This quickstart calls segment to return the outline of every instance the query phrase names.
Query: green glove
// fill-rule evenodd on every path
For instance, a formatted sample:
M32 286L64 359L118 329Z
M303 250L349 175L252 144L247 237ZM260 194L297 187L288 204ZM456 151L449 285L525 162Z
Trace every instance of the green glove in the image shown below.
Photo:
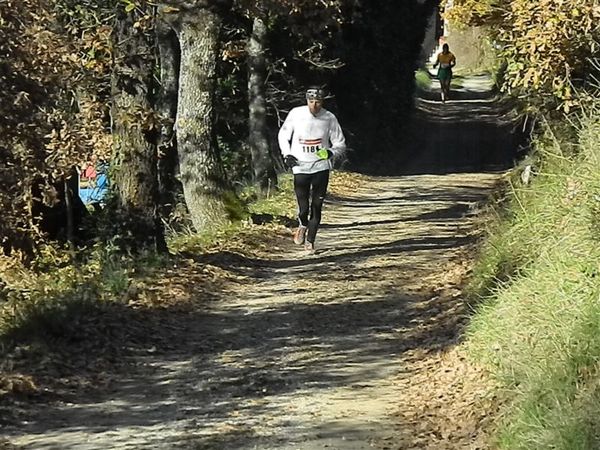
M322 148L316 152L316 156L320 159L326 160L327 159L331 158L333 154L331 151L325 148Z

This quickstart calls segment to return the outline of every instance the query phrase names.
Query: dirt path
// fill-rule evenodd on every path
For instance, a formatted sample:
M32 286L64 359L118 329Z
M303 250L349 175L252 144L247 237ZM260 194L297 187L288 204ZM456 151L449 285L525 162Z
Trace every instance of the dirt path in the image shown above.
M172 342L172 351L136 358L137 369L102 394L68 404L57 402L7 434L13 443L32 449L303 449L344 449L474 448L483 413L463 427L456 424L448 435L443 419L474 415L455 396L465 394L455 386L466 369L461 369L459 358L444 362L456 344L458 332L466 317L459 289L478 230L475 215L477 204L485 200L499 179L497 172L438 175L414 175L398 177L368 177L352 196L331 198L326 207L317 253L309 256L288 241L275 241L270 259L235 262L247 279L223 298L180 322L179 342Z

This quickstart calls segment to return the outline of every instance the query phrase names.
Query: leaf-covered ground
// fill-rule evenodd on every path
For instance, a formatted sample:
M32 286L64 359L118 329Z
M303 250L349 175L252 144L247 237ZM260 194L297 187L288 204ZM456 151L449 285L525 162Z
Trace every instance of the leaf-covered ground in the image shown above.
M483 171L445 170L445 149L456 156L461 149L470 152L484 133L494 133L497 140L507 139L501 126L494 127L495 103L482 95L478 100L450 102L443 111L433 99L420 101L420 137L414 141L424 156L410 166L411 175L383 176L339 173L335 176L314 255L292 244L290 230L281 225L250 226L237 238L217 243L211 251L174 260L169 270L133 285L124 304L108 306L77 326L82 339L32 362L31 347L12 353L13 383L24 383L16 390L7 376L1 389L14 392L2 400L5 437L13 444L30 449L127 449L171 448L202 449L453 449L484 448L496 405L488 396L486 375L465 360L457 345L469 312L460 291L482 231L477 209L498 184L501 174L478 160L475 164ZM85 334L102 337L104 348L89 344ZM477 132L477 117L484 109L489 114ZM462 93L484 89L476 79ZM445 133L444 148L439 149L440 133ZM435 169L423 174L426 164Z

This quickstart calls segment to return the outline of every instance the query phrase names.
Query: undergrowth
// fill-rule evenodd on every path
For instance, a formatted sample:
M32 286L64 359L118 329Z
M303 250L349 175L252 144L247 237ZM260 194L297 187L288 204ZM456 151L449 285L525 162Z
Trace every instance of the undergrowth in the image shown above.
M284 175L279 178L279 189L273 191L265 197L257 197L255 188L249 185L244 187L239 194L239 198L244 208L245 212L242 219L233 222L221 228L197 233L190 229L182 231L168 233L168 242L170 251L177 253L196 251L201 251L214 244L231 239L253 223L263 224L268 223L278 223L285 225L295 213L295 202L292 191L292 176Z
M0 352L5 352L17 345L27 342L43 343L53 341L68 342L89 334L79 326L83 318L110 309L111 304L128 304L130 290L135 290L148 279L159 279L166 268L193 254L199 254L214 249L242 252L250 252L264 241L265 231L253 225L289 222L294 215L295 205L292 192L292 177L284 174L280 179L280 188L260 200L251 186L245 187L239 195L240 203L244 210L237 220L221 228L203 233L196 233L192 229L183 227L166 229L170 256L162 256L150 251L134 254L124 252L114 243L100 239L95 243L75 251L59 245L47 245L42 248L36 260L28 268L9 256L0 258Z
M415 73L415 83L418 89L426 91L432 87L432 77L428 71L424 69L418 69Z
M475 359L484 362L508 390L509 396L495 443L502 449L600 449L600 290L600 232L598 215L600 210L600 151L597 146L600 139L600 108L596 106L582 116L575 128L576 141L554 134L549 126L536 145L537 153L534 178L530 185L523 185L517 177L512 180L509 211L500 213L475 269L470 288L471 296L479 295L477 310L468 330L467 347Z
M0 270L3 281L2 298L0 302L0 341L6 349L22 341L45 341L51 339L70 340L79 338L75 335L80 332L77 328L78 319L99 310L111 302L121 301L131 284L133 278L163 265L164 257L148 252L134 256L122 254L109 243L97 243L79 254L57 246L46 246L42 248L38 258L31 267L24 267L5 257L0 262Z

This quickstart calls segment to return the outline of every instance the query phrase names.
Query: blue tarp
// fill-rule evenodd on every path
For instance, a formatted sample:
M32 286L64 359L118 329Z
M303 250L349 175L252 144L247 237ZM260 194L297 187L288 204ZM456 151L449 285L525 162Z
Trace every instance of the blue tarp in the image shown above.
M108 179L105 173L99 173L95 180L94 186L79 189L79 195L84 204L98 203L102 202L108 191Z

